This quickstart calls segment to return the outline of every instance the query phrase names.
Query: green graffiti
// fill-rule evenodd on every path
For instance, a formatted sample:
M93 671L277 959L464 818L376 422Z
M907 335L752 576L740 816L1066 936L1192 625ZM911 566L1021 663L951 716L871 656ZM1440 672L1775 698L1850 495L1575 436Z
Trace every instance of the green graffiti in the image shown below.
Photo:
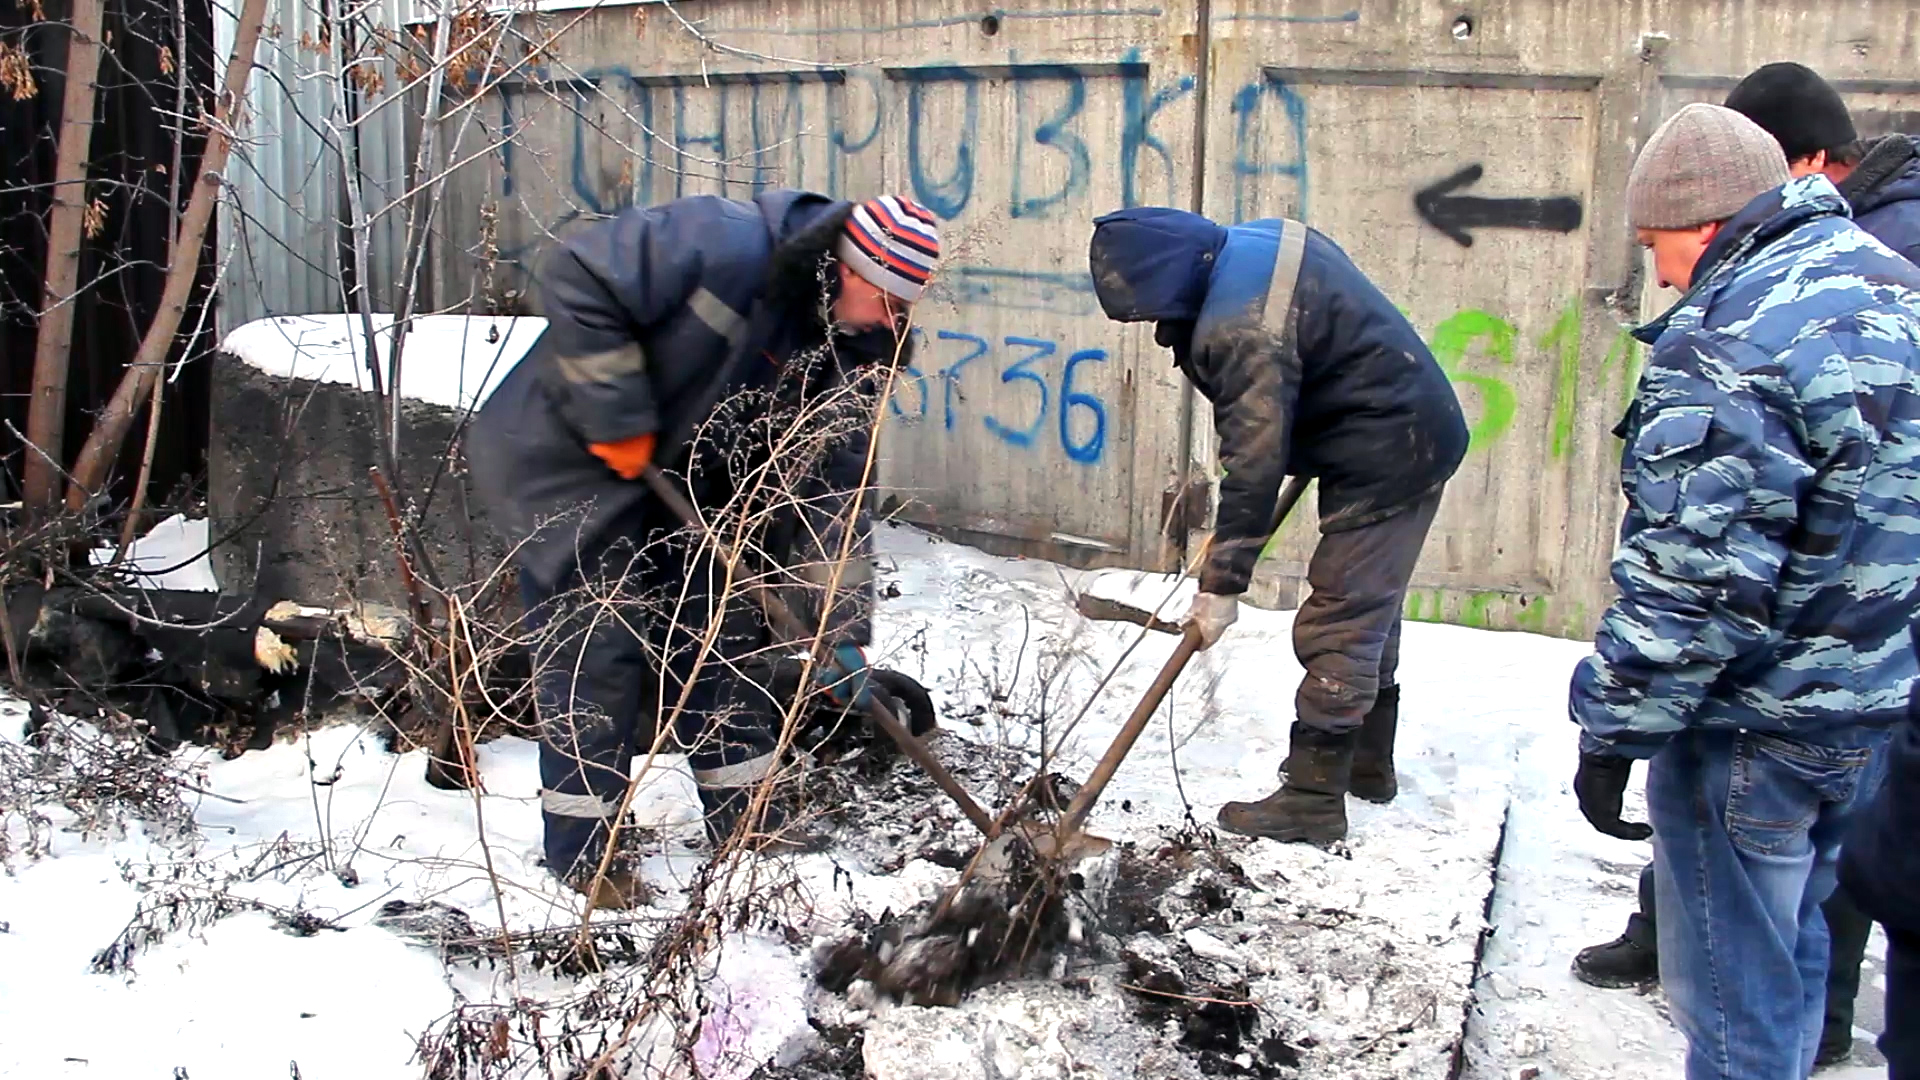
M1430 348L1441 367L1455 384L1466 384L1478 391L1481 401L1481 419L1470 428L1469 451L1483 446L1503 434L1511 424L1517 408L1517 396L1510 383L1498 377L1458 370L1474 342L1486 339L1485 353L1502 365L1513 366L1517 331L1511 323L1480 310L1468 309L1455 314L1434 328Z
M1437 589L1426 594L1430 599L1430 604L1423 606L1423 595L1410 589L1407 595L1405 613L1403 617L1406 621L1431 622L1444 622L1444 591Z
M1591 633L1591 628L1588 623L1586 605L1582 602L1575 602L1571 610L1563 620L1560 636L1571 638L1587 638Z
M1601 363L1600 372L1603 385L1616 359L1621 362L1623 372L1621 404L1623 408L1630 404L1636 391L1643 345L1628 331L1623 329L1617 333Z
M1573 610L1557 609L1548 596L1516 597L1508 593L1491 591L1453 592L1442 589L1423 591L1409 590L1404 603L1403 620L1408 622L1447 623L1481 629L1506 629L1525 632L1577 637L1585 633L1583 606L1574 604ZM1447 615L1450 606L1458 613L1453 618Z
M1485 629L1493 628L1492 608L1495 603L1504 599L1503 594L1483 592L1476 592L1468 595L1459 621L1461 625Z
M1551 429L1551 457L1556 460L1565 457L1571 451L1575 422L1575 410L1582 326L1581 300L1576 296L1540 341L1542 348L1557 348L1559 355Z
M1546 633L1549 604L1545 597L1535 597L1530 601L1523 596L1520 600L1520 610L1512 617L1512 624L1516 629L1535 633Z

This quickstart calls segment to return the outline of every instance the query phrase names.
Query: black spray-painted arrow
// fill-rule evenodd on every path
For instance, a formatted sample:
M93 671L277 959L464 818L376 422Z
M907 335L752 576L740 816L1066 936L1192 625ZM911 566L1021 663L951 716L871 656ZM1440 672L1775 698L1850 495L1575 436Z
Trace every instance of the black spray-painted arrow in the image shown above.
M1476 182L1485 174L1481 164L1473 164L1417 192L1414 197L1416 209L1422 218L1464 247L1472 246L1473 238L1468 228L1517 228L1571 232L1579 227L1584 216L1579 198L1568 196L1537 198L1492 198L1451 194Z

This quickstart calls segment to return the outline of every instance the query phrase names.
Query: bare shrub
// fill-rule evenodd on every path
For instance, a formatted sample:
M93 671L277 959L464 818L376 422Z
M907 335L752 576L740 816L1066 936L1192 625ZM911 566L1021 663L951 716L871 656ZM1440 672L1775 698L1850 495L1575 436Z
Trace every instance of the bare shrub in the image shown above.
M185 796L202 788L203 779L169 759L151 754L141 733L127 717L103 717L104 726L81 722L32 704L22 740L0 736L0 865L11 870L14 858L37 859L49 853L56 829L87 836L122 834L131 823L138 823L152 836L168 840L186 835L192 828L192 808Z

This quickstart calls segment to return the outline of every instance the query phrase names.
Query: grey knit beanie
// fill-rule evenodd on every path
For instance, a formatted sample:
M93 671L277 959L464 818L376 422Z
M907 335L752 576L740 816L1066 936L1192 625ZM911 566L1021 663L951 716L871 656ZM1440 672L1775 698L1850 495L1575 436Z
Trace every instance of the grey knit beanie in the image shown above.
M1790 180L1785 154L1772 136L1746 116L1725 107L1697 103L1686 106L1660 126L1640 152L1632 168L1626 189L1629 226L1639 229L1683 229L1730 218L1754 198Z

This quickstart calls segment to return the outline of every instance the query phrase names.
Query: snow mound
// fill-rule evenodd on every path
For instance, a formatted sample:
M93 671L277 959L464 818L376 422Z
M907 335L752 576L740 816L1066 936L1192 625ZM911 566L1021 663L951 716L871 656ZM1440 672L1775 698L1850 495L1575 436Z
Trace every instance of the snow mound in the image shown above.
M133 584L142 589L211 592L217 590L210 554L208 522L204 519L190 519L177 513L156 524L146 535L133 540L123 567L133 575ZM116 548L103 546L91 552L91 564L102 567L112 561Z
M542 335L547 321L540 317L422 316L412 321L402 354L401 395L407 398L448 408L477 408ZM350 315L277 316L250 322L229 332L221 349L260 371L274 376L344 384L370 390L365 363L366 349L362 318ZM371 316L375 348L386 380L395 333L392 315Z

